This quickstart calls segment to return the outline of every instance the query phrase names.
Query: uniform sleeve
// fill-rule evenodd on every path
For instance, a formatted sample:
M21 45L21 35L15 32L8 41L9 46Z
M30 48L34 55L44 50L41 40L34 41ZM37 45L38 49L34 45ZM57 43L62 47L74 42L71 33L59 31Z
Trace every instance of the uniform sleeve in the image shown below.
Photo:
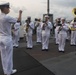
M30 28L34 29L34 23L32 22L28 25L30 25Z
M20 27L20 23L15 23L14 27L15 29L19 29Z
M44 23L42 23L41 26L42 29Z
M48 22L48 28L52 29L53 27L51 22Z
M12 23L16 23L17 21L18 20L14 18L9 16L6 16L5 18L7 22Z
M26 24L28 23L24 23L23 26L24 31L26 28Z
M41 23L37 21L35 25L35 27L38 27L40 24Z
M63 30L67 31L68 29L69 31L69 27L67 26L63 26Z

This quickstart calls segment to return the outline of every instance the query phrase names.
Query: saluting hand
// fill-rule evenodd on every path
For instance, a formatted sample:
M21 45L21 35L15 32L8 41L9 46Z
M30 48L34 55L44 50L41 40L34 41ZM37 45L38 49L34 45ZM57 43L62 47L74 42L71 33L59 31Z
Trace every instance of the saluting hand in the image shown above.
M21 21L22 14L22 10L19 10L18 22L19 21Z
M22 10L19 10L19 13L22 14Z

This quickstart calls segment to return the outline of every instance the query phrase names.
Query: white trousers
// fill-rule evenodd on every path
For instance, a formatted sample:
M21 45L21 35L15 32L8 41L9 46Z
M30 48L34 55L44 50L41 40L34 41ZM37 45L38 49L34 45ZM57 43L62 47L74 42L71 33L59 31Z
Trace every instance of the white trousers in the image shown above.
M13 47L12 38L8 36L0 36L0 45L1 57L2 65L4 73L5 74L11 74L13 67L13 59L12 61L13 57Z
M33 46L32 38L32 34L28 34L26 35L27 39L27 48L32 48Z
M37 42L41 42L42 35L41 32L37 31Z
M18 40L19 42L19 31L15 31L14 33L13 40L13 44L14 46L18 46L19 45Z
M67 34L59 34L59 48L58 46L59 51L64 51L66 39L67 38Z
M59 44L59 39L58 34L59 36L58 32L58 28L60 27L56 27L55 30L55 40L56 44Z
M20 28L18 31L18 41L20 41Z
M42 32L42 49L48 49L49 43L50 34L48 34L43 31Z
M76 31L71 31L71 43L69 44L73 45L76 45Z
M67 40L70 40L70 33L71 32L67 31Z
M55 32L55 34L56 44L59 44L59 39L58 34L59 36L58 32Z

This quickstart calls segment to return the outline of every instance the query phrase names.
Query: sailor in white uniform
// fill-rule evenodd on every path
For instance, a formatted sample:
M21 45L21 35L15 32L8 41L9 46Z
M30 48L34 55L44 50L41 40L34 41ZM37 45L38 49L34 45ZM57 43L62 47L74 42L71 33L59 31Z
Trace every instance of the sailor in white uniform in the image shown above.
M25 20L25 23L23 25L24 37L24 41L25 39L27 43L27 39L26 34L27 36L26 30L27 20Z
M18 23L15 23L14 28L14 34L13 41L13 45L14 47L18 47L19 45L18 40L19 42L19 32L20 26L20 22L16 22Z
M58 34L59 32L59 47L58 45L59 52L63 52L64 54L64 50L67 37L67 32L69 28L68 27L66 23L65 24L65 19L63 17L61 20L61 24L63 24L59 27L58 32L59 30Z
M59 26L61 23L61 19L59 18L57 18L55 25L54 23L55 29L55 40L56 44L59 44L59 39L58 34L59 36L58 31L58 30L60 26Z
M76 45L76 29L75 31L71 31L71 40L70 44L72 45ZM76 18L73 18L75 19L71 22L70 27L76 28Z
M27 19L26 28L26 32L27 44L27 49L32 49L33 47L32 35L33 35L34 24L31 20L31 17L28 17Z
M37 43L41 43L42 39L42 30L41 26L42 24L41 19L38 19L37 23L35 24L36 28L37 39Z
M55 40L56 38L56 28L58 23L56 18L54 25L55 31Z
M16 72L18 70L14 69L13 71L13 44L11 34L11 23L16 23L17 21L17 20L7 15L10 11L9 9L10 7L9 8L9 3L8 2L6 3L1 3L0 6L1 13L0 16L0 47L1 59L2 63L3 71L5 75L10 75ZM21 19L21 15L22 11L20 11L19 14L18 21L22 20Z
M50 31L53 27L51 22L49 20L49 16L45 16L45 21L42 25L41 27L42 29L42 51L48 51L49 41L50 35Z

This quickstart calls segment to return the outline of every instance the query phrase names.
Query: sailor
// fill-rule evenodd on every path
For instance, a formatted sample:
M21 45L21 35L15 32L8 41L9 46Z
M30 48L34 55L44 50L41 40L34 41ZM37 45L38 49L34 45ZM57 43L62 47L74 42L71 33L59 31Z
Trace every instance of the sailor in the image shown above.
M41 27L42 29L42 51L48 51L49 41L50 35L50 31L53 27L51 22L49 20L49 16L45 16L45 20Z
M56 22L54 25L55 29L55 43L58 44L59 44L59 39L58 34L59 36L58 31L58 30L61 24L61 20L62 19L58 18L57 17Z
M74 30L71 30L71 40L70 44L72 45L76 45L76 30L72 31ZM73 21L72 21L70 25L71 27L76 29L76 16Z
M34 24L31 20L31 17L28 17L27 19L26 28L26 32L27 44L27 49L32 49L33 47L32 36L33 34Z
M70 36L71 32L70 27L69 30L67 32L67 41L70 41L70 38L71 34ZM66 23L69 28L70 25L70 21L67 21Z
M8 2L4 2L6 3L2 2L0 5L1 14L0 15L0 45L1 59L2 63L3 71L5 75L10 75L18 71L15 69L13 71L13 44L11 34L11 23L15 23L18 21L16 19L11 17L7 15L10 11L9 8L10 10L10 6ZM19 13L18 20L19 22L21 20L21 16L22 12L20 9Z
M24 37L24 39L27 43L27 36L26 36L27 34L26 30L27 20L25 20L25 23L23 25Z
M35 24L36 28L37 39L37 43L41 43L42 39L42 28L41 27L42 23L41 19L38 19L37 23Z
M20 26L20 22L17 21L17 23L15 23L14 28L14 34L13 41L13 45L14 47L18 47L19 45L18 40L19 42L19 32Z
M67 32L69 28L68 27L66 23L65 22L65 18L62 18L61 20L61 24L63 24L59 27L58 31L59 35L58 34L59 38L59 47L58 45L59 52L63 52L64 53L65 44L67 37Z

